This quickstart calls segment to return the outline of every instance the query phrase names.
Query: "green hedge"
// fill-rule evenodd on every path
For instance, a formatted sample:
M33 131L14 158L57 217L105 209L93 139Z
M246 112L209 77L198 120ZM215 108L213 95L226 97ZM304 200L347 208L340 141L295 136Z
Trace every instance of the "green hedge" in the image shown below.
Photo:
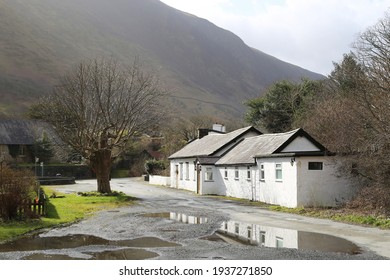
M68 177L73 177L76 179L90 179L95 177L92 171L89 166L85 165L58 164L43 165L43 176L48 177L53 177L57 175L57 174L61 174L61 176ZM42 176L42 167L39 165L36 166L32 165L19 165L15 168L22 169L26 169L31 170L35 175L35 171L37 176Z

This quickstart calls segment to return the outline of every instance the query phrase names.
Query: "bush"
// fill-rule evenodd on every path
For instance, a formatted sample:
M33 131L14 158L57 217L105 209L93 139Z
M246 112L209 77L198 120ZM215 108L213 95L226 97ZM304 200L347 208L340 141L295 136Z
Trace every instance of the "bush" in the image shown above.
M361 211L369 214L390 216L390 188L381 187L373 186L369 186L371 187L366 187L361 190L354 199L346 204L347 208L352 209L357 209Z
M0 171L0 218L3 220L9 220L14 219L19 217L18 210L23 203L27 201L30 201L36 197L39 187L39 185L34 175L30 172L26 170L16 170L12 169L5 165L2 165Z
M162 173L166 168L165 162L160 160L147 160L145 164L145 168L147 173L153 175L161 175Z

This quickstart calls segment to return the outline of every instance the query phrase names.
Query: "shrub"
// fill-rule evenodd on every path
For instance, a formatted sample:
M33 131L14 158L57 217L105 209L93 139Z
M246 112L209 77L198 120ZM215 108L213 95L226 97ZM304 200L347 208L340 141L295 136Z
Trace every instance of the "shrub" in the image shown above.
M375 215L381 215L390 216L390 188L381 187L375 186L369 186L371 187L366 187L361 190L354 199L346 204L347 208L352 209L357 209L363 212Z
M157 175L161 175L161 173L165 170L166 166L164 161L158 160L148 160L147 162L146 160L145 167L146 171L148 174Z
M39 187L39 185L32 173L26 170L16 170L12 169L5 165L1 165L0 172L0 218L3 220L9 220L13 219L18 218L19 215L18 210L22 204L26 201L30 201L36 197Z

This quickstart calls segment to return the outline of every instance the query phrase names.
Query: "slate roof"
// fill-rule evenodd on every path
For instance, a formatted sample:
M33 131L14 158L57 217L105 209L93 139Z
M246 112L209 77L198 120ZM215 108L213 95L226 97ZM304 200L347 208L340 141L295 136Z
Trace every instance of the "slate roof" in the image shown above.
M47 131L52 129L47 124L39 121L33 120L0 120L0 144L7 145L33 145L42 135L43 130Z
M213 133L203 137L204 138L194 140L188 144L183 148L169 157L169 159L182 158L186 158L204 156L211 156L213 155L228 145L237 141L240 136L247 132L252 131L256 131L257 133L261 133L254 128L255 127L249 126L225 134L221 134Z
M315 145L322 151L326 151L325 147L324 147L316 141L302 129L298 129L284 133L268 134L245 138L238 144L234 147L219 160L215 163L218 165L255 164L255 157L263 157L278 154L285 147L294 139L298 136L305 136Z

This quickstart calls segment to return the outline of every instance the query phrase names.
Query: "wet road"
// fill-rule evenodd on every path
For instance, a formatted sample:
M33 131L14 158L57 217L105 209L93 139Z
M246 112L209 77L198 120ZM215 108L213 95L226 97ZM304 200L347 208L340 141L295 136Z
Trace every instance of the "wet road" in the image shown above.
M11 244L0 246L0 259L253 259L377 259L390 258L390 231L344 224L331 221L269 211L258 207L244 205L238 202L212 197L199 196L189 192L162 187L151 186L137 177L130 179L112 179L112 190L117 190L141 199L135 206L118 208L114 210L102 211L90 218L66 227L53 229L36 237L27 238ZM96 182L92 180L83 180L74 185L57 186L58 191L67 192L89 191L96 190Z

